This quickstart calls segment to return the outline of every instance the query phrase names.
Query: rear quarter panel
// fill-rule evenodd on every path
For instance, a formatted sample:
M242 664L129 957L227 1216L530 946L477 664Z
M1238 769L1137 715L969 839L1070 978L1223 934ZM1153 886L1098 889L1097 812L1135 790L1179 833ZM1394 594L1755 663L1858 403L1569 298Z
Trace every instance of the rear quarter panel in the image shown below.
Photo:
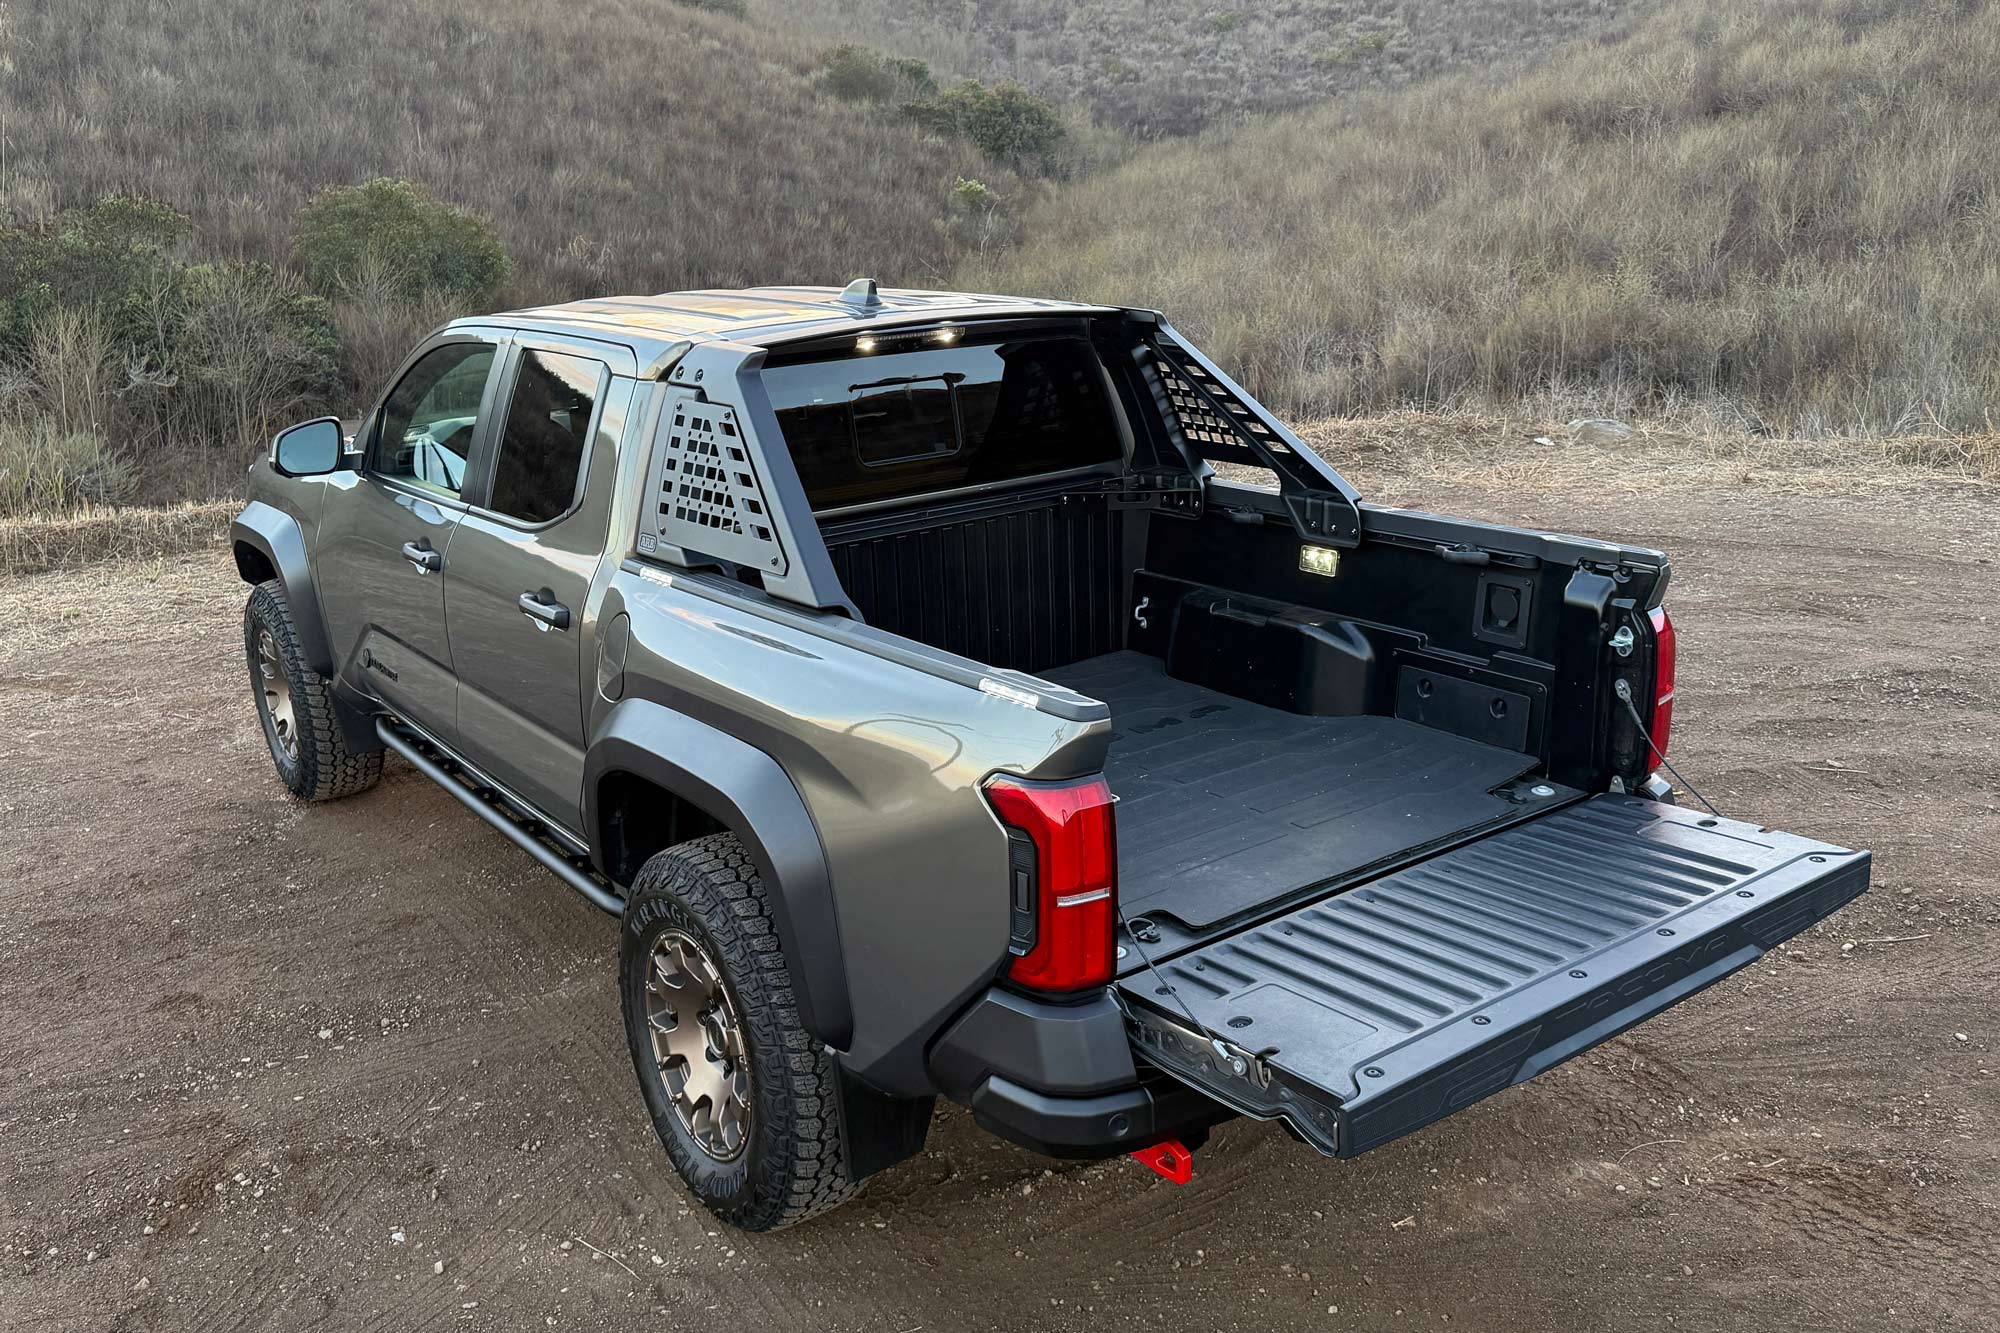
M1110 724L1062 719L869 652L864 630L835 613L765 613L761 595L718 585L709 577L628 564L614 577L602 614L630 613L631 634L624 676L626 696L651 699L734 735L772 756L791 778L816 826L827 860L855 1023L848 1067L886 1090L915 1095L928 1089L922 1050L941 1025L993 979L1006 956L1008 935L1007 842L979 787L995 771L1044 777L1080 775L1100 768ZM610 703L594 694L593 728Z

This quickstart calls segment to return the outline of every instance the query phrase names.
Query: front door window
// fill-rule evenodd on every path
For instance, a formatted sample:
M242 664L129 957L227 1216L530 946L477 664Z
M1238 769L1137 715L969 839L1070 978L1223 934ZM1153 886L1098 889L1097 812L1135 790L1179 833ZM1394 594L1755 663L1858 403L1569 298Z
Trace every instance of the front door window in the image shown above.
M486 382L497 350L491 343L450 343L425 355L409 371L388 398L376 442L372 469L379 475L456 499L460 495Z

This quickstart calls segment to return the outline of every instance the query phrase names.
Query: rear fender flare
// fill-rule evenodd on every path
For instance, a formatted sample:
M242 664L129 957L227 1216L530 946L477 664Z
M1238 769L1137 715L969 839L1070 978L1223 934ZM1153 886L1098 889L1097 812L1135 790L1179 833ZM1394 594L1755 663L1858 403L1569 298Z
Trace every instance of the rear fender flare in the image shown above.
M302 529L294 517L262 501L251 501L231 523L231 542L238 573L246 583L262 582L257 564L246 557L245 547L260 553L283 586L300 649L308 667L329 680L335 675L330 644L309 566Z
M611 708L596 731L585 757L584 823L601 871L604 852L599 798L605 777L628 773L672 793L709 814L742 841L772 893L770 903L778 936L796 983L800 1015L807 1032L830 1048L845 1049L852 1043L853 1018L829 870L818 831L790 777L770 755L740 739L677 710L645 699L630 698Z

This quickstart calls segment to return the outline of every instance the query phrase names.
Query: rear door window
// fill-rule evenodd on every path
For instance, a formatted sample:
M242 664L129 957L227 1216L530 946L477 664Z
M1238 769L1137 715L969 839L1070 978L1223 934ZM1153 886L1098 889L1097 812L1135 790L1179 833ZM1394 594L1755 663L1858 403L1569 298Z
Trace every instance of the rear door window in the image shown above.
M495 460L490 499L485 507L496 513L531 525L551 521L568 512L576 500L588 451L589 433L609 368L593 359L529 348L523 350Z
M1098 355L1085 337L1044 332L989 335L955 331L859 338L853 351L835 357L775 364L764 372L764 383L811 506L821 510L1022 478L1113 461L1121 455L1121 437Z

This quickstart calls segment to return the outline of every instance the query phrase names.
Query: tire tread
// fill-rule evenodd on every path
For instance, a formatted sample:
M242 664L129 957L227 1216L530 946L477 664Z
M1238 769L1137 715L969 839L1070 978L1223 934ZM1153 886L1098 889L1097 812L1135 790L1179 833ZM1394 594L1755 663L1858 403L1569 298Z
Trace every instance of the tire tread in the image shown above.
M838 1071L831 1056L814 1042L799 1019L791 974L772 917L767 890L745 846L731 833L699 838L658 853L641 869L628 902L628 916L648 900L668 895L694 918L715 950L752 1041L753 1139L749 1163L757 1176L739 1201L723 1206L703 1200L725 1220L744 1229L763 1231L790 1226L841 1205L859 1190L849 1177L839 1112ZM621 951L621 995L635 995L633 968L646 966L650 950L624 946ZM698 1193L702 1191L681 1158L676 1125L656 1124L676 1164ZM651 1052L640 1048L628 1014L628 1030L642 1077Z
M299 756L296 773L287 775L281 762L279 768L289 790L302 801L316 803L352 796L372 788L381 777L385 753L379 748L356 752L349 749L339 722L330 682L305 664L299 649L292 614L281 583L276 579L257 584L246 606L246 646L251 644L258 621L270 630L291 683L295 723L298 732ZM259 708L260 727L264 716Z

